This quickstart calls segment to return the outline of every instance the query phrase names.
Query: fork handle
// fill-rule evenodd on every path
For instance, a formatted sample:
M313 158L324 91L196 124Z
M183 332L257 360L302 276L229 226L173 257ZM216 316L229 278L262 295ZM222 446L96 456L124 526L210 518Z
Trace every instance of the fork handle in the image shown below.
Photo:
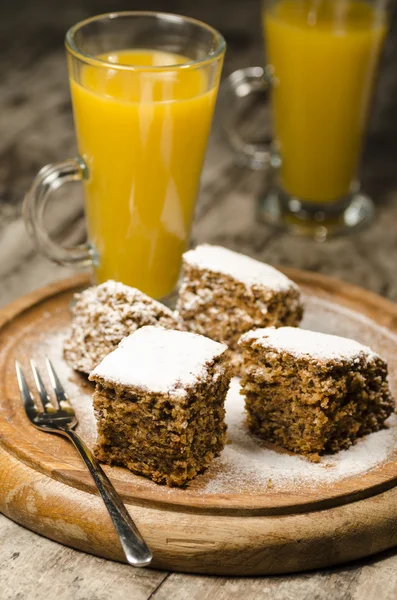
M126 558L129 564L138 567L148 566L152 559L152 554L135 524L131 518L120 497L99 463L85 443L75 431L69 429L64 432L73 443L83 459L88 468L103 499L117 533Z

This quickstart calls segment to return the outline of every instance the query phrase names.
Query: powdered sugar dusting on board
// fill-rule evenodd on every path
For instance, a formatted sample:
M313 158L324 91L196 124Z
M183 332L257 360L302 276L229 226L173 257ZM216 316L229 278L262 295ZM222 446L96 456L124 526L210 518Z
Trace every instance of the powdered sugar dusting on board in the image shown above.
M90 375L90 379L103 381L119 385L136 387L150 392L180 396L186 396L185 387L191 386L208 376L208 364L227 350L227 346L200 335L191 333L165 329L160 327L147 326L139 329L134 333L123 340L117 348L110 354L106 356Z
M242 254L227 249L223 247L203 244L185 253L183 257L185 263L193 267L204 269L229 276L247 285L257 285L269 288L276 291L283 291L297 287L294 283L278 270L264 263Z
M378 356L369 347L365 346L354 340L348 338L292 327L284 327L278 328L271 328L263 328L248 332L242 336L241 341L250 343L253 348L261 347L267 350L273 350L286 352L296 357L306 357L321 360L333 360L338 359L353 360L363 355L368 360L372 360Z
M397 335L388 329L376 323L366 316L339 304L335 304L326 300L326 299L314 296L304 296L303 300L305 307L305 312L303 320L300 326L304 329L314 330L335 335L345 335L354 339L365 345L371 346L372 350L377 350L376 345L377 344L385 345L385 338L390 340L393 344L397 344ZM382 350L378 350L380 354Z

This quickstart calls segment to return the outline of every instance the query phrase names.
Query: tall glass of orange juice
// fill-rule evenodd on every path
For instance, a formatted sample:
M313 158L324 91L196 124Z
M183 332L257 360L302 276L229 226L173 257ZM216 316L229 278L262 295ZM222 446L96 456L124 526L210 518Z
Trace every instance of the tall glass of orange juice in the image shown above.
M99 283L111 278L135 287L156 298L163 298L172 292L177 282L183 253L188 243L203 162L210 129L225 49L225 43L221 35L209 26L195 20L175 15L146 12L123 12L103 15L86 20L72 27L66 35L66 44L74 118L80 157L44 167L39 173L25 199L25 216L28 226L40 249L58 263L94 266L95 281ZM43 226L43 212L49 195L63 183L72 180L83 180L88 241L87 246L65 249L51 241Z
M262 18L268 65L265 70L253 68L234 73L228 80L237 97L244 86L250 91L259 80L270 92L274 135L270 157L264 148L256 158L277 167L274 183L260 204L260 213L269 222L282 224L301 233L309 233L321 239L331 234L354 228L371 218L373 210L372 201L359 190L357 172L378 64L387 28L386 0L264 0ZM255 158L256 149L250 146L251 158Z

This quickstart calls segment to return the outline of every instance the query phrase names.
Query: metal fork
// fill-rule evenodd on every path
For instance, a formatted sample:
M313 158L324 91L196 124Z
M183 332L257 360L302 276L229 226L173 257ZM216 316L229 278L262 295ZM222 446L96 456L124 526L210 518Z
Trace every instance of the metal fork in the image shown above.
M102 497L114 525L127 561L133 566L140 567L149 565L152 559L152 554L126 509L119 495L86 444L74 430L78 422L74 410L50 360L46 356L46 363L52 388L54 393L55 406L52 402L46 390L39 372L33 360L30 361L37 390L43 407L43 412L39 411L29 387L19 362L15 361L16 370L19 388L27 417L36 428L46 432L59 434L68 438L74 445L80 454L89 470Z

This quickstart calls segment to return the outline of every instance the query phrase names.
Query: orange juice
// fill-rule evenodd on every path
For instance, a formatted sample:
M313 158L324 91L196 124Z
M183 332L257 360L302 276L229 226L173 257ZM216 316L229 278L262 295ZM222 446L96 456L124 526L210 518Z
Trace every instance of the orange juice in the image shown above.
M304 201L325 203L335 201L348 195L356 173L376 67L385 34L385 15L363 0L276 0L273 6L264 13L264 28L269 62L274 72L273 106L276 138L281 154L281 183L286 192Z
M173 290L177 281L181 262L181 256L187 245L216 95L216 85L209 89L204 73L192 66L165 70L162 66L189 62L186 58L154 50L140 51L131 50L98 57L120 65L131 65L150 68L145 69L99 68L84 66L77 82L71 79L72 98L79 151L88 168L88 177L85 183L85 203L89 238L99 256L99 263L95 270L97 282L112 278L133 286L156 298L161 298Z

